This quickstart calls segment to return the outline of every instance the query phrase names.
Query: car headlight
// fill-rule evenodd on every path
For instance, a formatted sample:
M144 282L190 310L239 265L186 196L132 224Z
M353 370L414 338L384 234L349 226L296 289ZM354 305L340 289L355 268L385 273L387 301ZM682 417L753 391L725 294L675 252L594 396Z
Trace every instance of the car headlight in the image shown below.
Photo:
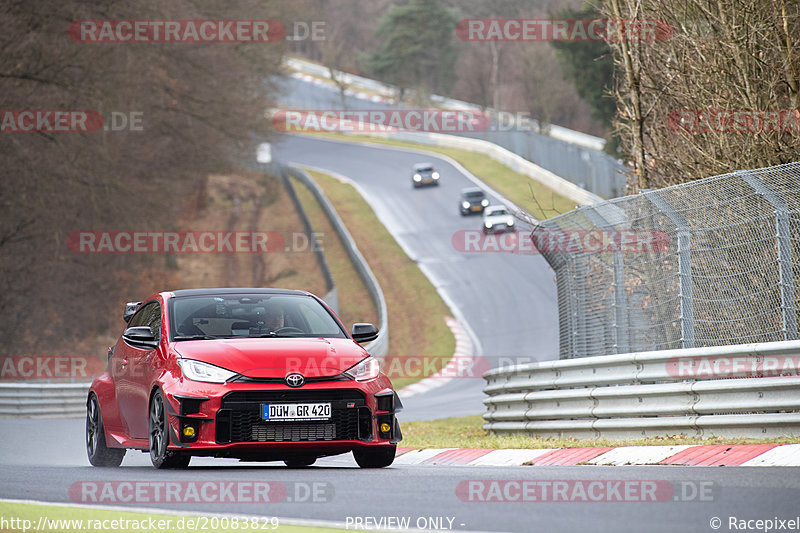
M514 221L513 219L509 219L507 223L508 226L512 226L514 225Z
M481 201L481 205L484 207L486 207L490 204L489 203L488 199L484 199Z
M413 180L418 182L421 181L421 175L419 174L414 174L413 179Z
M492 227L492 223L487 221L487 222L484 223L484 225L486 228L490 228Z
M466 201L465 201L461 204L464 209L468 209L470 207L470 203Z
M439 179L440 175L438 172L433 172L432 175L432 177L434 180Z
M203 362L189 359L179 359L177 362L186 378L194 381L214 383L224 383L228 380L236 375L236 373L220 367Z
M345 371L345 373L351 376L357 381L364 381L376 378L380 372L380 364L378 360L372 357L368 357Z

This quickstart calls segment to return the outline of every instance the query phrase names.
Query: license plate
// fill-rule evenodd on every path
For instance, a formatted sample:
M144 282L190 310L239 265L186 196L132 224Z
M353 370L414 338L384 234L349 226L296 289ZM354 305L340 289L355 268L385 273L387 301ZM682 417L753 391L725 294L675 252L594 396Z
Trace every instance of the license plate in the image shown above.
M297 421L320 420L329 420L331 416L331 403L286 403L284 404L262 404L262 419L266 421Z
M481 206L472 206L472 211L479 211L481 210Z

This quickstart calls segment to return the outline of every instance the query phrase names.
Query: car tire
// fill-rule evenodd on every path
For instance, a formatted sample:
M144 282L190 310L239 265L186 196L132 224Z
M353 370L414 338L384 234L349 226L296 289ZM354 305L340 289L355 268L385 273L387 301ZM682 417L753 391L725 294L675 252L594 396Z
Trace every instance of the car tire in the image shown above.
M383 447L365 448L353 450L353 454L356 462L362 468L381 468L389 466L393 463L396 453L396 446Z
M90 464L97 467L118 467L121 463L127 449L107 448L105 436L106 437L98 400L94 394L91 394L87 403L86 434L86 443L87 453Z
M148 419L149 449L152 464L157 469L180 468L185 468L190 464L191 456L168 450L168 446L170 441L169 434L169 426L163 398L161 391L156 391L151 400Z
M313 456L298 456L296 457L288 458L283 461L285 465L289 468L301 468L308 467L314 464L317 458Z

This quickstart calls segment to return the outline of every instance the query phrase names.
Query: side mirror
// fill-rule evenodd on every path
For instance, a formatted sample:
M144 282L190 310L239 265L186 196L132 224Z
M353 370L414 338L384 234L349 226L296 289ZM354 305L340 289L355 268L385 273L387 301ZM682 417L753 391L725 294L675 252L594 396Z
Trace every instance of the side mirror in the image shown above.
M354 323L352 328L351 335L356 342L361 343L371 341L377 338L379 331L377 327L372 324L366 323Z
M150 328L147 326L139 326L135 327L131 327L126 329L123 335L123 339L130 344L137 347L155 348L158 346L158 342Z
M127 324L135 313L141 302L128 302L125 306L123 316L124 320Z

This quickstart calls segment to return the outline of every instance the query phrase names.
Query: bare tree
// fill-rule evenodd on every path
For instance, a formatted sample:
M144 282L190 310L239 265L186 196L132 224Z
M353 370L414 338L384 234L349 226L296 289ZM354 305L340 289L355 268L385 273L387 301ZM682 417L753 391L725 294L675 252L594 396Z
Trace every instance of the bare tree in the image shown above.
M619 39L610 41L625 76L617 92L619 115L617 125L638 180L631 190L669 185L742 168L762 167L796 160L800 142L798 89L800 85L800 57L795 39L800 33L800 4L783 0L733 0L726 2L707 0L607 0L605 10L609 17L623 20L662 21L655 33L655 39Z
M234 168L252 158L256 139L270 136L264 116L281 59L284 43L136 43L98 44L71 41L67 33L69 23L78 20L251 19L280 18L281 13L254 0L240 3L234 8L205 0L179 1L166 4L152 0L126 0L103 5L71 0L54 4L40 0L3 3L0 12L6 30L0 38L0 108L4 110L97 110L105 119L141 117L141 129L101 130L90 133L0 133L0 155L3 161L3 177L0 181L0 275L4 290L0 294L0 337L8 353L57 351L67 345L74 351L87 336L118 328L120 302L174 279L164 256L75 254L67 248L67 237L74 232L96 230L175 230L182 210L201 193L207 173Z

